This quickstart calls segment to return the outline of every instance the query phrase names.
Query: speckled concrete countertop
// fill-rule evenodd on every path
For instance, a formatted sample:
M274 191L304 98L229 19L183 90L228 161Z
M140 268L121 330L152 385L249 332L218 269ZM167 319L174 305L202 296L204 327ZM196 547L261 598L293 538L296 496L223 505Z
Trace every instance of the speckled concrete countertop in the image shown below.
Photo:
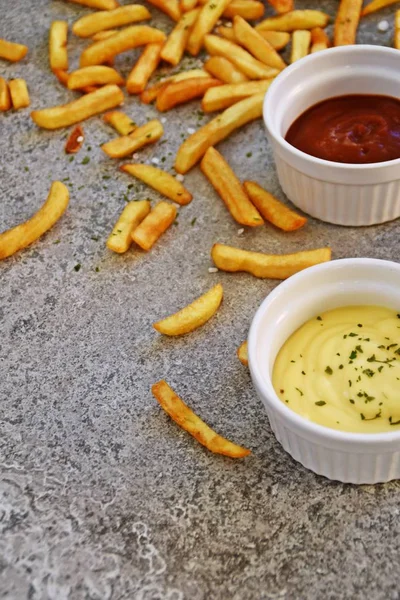
M358 256L399 259L399 222L359 230L336 227L311 220L305 229L288 236L267 226L238 236L238 227L197 168L185 177L186 186L195 193L194 202L180 210L177 227L172 227L148 255L134 250L120 257L105 249L105 241L133 181L99 150L99 144L113 137L112 130L97 117L85 123L86 145L71 163L63 152L65 132L41 132L29 118L29 109L0 116L0 229L5 229L29 217L45 201L51 180L65 178L71 189L70 208L57 225L37 244L0 264L1 369L0 502L0 597L15 600L158 600L365 599L388 600L400 598L399 552L400 548L400 483L357 487L330 482L307 471L288 456L272 436L262 404L255 396L247 369L238 362L235 351L246 335L253 312L277 282L257 280L248 275L209 274L211 244L218 241L262 251L282 252L331 244L335 258ZM0 74L9 78L21 75L28 81L33 108L50 106L74 97L56 82L48 67L47 41L50 22L58 18L72 21L89 10L57 0L0 0L0 36L29 45L29 56L17 65L0 64ZM224 435L252 449L251 457L238 462L209 453L167 418L149 392L152 382L164 377L202 417ZM282 198L261 121L237 132L219 146L241 178L255 179ZM164 339L151 328L154 321L186 304L219 280L225 287L224 305L210 324L182 339ZM165 143L142 151L143 160L166 157L165 167L172 167L174 155L188 128L199 126L198 102L167 114ZM394 13L391 9L362 22L359 41L390 44L392 32L378 33L377 21ZM124 108L139 123L158 113L130 97ZM83 42L71 38L70 53L73 67ZM116 63L125 74L133 58L129 53ZM159 195L138 185L137 196L157 199ZM334 15L336 1L318 4ZM159 22L171 29L171 23L152 8ZM317 3L298 1L299 8Z

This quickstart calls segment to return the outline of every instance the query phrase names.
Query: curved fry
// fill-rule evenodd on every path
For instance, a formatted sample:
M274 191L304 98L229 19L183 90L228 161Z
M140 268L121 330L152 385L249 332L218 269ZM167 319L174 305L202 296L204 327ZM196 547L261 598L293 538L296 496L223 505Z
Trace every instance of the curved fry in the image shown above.
M240 361L243 365L248 366L248 344L247 340L241 344L237 351L237 355Z
M123 85L125 84L123 77L112 67L101 65L92 65L94 66L80 68L70 74L68 78L67 87L72 90L81 89L87 86L104 85L108 84Z
M86 38L95 35L96 33L127 25L134 22L150 19L151 15L147 8L143 6L134 4L127 6L122 6L109 11L102 11L83 16L76 21L72 26L72 30L75 35Z

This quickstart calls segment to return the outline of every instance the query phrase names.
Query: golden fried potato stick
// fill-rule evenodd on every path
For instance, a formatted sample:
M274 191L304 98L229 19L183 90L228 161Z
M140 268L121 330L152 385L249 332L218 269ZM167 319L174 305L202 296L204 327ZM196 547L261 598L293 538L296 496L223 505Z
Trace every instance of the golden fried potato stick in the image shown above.
M157 68L161 58L160 54L163 44L157 43L153 43L146 45L141 55L128 76L126 87L129 94L138 94L143 92L150 78Z
M179 63L184 53L187 42L191 32L191 30L201 10L198 8L184 13L168 37L161 51L161 59L175 66Z
M24 45L8 41L4 39L0 38L0 59L4 59L13 62L18 62L24 58L28 51L28 47Z
M148 0L148 2L169 16L173 21L179 21L181 16L181 12L178 0Z
M240 361L243 365L248 366L248 343L249 342L245 341L240 346L237 351L237 355Z
M49 50L50 66L53 72L58 70L67 71L68 67L67 41L68 35L68 23L65 21L53 21L50 28L49 43Z
M268 18L263 21L256 26L256 30L266 30L290 32L300 29L312 29L316 27L320 27L324 28L329 22L329 15L323 12L315 10L295 10L284 14Z
M311 32L308 30L295 30L292 35L292 41L291 58L290 62L293 63L309 54L311 39Z
M240 83L249 81L249 78L227 59L221 56L213 56L204 63L204 68L215 77L226 83Z
M118 2L115 0L68 0L73 3L100 10L113 10L119 6Z
M111 30L100 31L92 36L91 39L94 41L99 41L107 39L112 36L119 32L115 29L109 29Z
M9 90L13 107L16 110L30 106L30 100L27 86L25 80L20 78L9 80Z
M329 37L325 31L321 28L318 27L311 30L311 46L310 53L314 53L329 48L331 44Z
M218 434L212 429L189 408L183 401L170 387L163 379L152 386L152 392L154 396L164 410L179 426L190 434L201 444L214 453L221 454L233 458L243 458L249 455L251 451L235 444L224 438Z
M108 124L112 126L119 134L123 136L128 135L134 131L137 127L136 123L127 115L121 111L112 111L107 113L103 117L103 121Z
M158 203L155 207L132 233L132 240L144 250L148 251L165 231L166 231L175 220L177 213L176 207L164 201Z
M226 39L213 35L206 35L204 39L204 44L209 54L214 55L222 56L231 62L241 71L251 79L267 79L276 76L279 72L279 70L268 66L253 57L249 52L238 45Z
M400 49L400 10L398 10L397 12L396 10L395 21L395 29L394 42L394 46L396 49Z
M281 50L286 47L289 42L291 38L290 33L286 32L275 31L265 30L257 30L260 35L267 41L268 41L275 50Z
M331 258L331 248L323 248L299 252L293 254L281 255L272 255L243 250L222 244L215 244L212 249L211 255L217 268L224 271L233 272L243 271L249 273L258 278L285 279L298 272L304 269L314 265L329 261Z
M237 103L227 109L217 117L212 120L197 131L182 143L178 151L175 162L175 170L179 173L184 174L199 161L209 147L214 146L227 137L236 129L262 116L262 109L265 94L261 93L253 96Z
M216 313L222 301L223 295L223 289L221 284L217 284L207 292L176 313L167 317L153 325L156 330L164 335L173 336L177 336L189 333L200 327L210 320L212 316Z
M39 238L56 223L64 212L68 204L69 198L68 188L62 182L56 181L52 183L49 194L46 201L36 214L27 221L19 225L0 234L0 259L6 258L14 254L18 251L30 245Z
M94 13L84 16L77 20L73 25L72 30L75 35L85 38L93 36L99 32L131 24L136 22L150 19L151 15L145 6L137 5L133 4L120 7L113 10Z
M236 16L240 16L246 20L258 20L264 16L265 8L263 3L256 0L231 0L231 1L223 13L223 17L230 19L232 19Z
M243 185L251 201L256 207L262 216L268 221L277 227L287 232L294 231L306 225L307 219L291 210L268 192L256 183L251 181L245 181Z
M180 3L180 8L182 12L182 13L191 11L192 10L197 7L198 1L199 0L181 0Z
M157 120L152 120L142 126L138 127L130 134L115 139L102 145L101 148L106 154L112 158L122 158L128 156L140 148L155 142L163 135L164 131L161 123Z
M123 93L117 85L107 85L93 92L86 94L78 99L67 104L40 110L32 111L31 117L36 124L40 127L53 130L59 128L66 127L82 121L90 117L120 105L124 99Z
M170 174L158 168L148 165L135 163L133 164L126 164L120 167L120 170L129 174L135 177L173 201L180 205L186 205L190 203L192 199L192 194L178 181Z
M130 247L132 243L132 233L149 213L151 208L149 200L143 200L141 201L131 201L126 205L118 219L106 243L106 246L113 251L121 254L126 252Z
M120 86L124 85L125 82L122 76L114 69L110 67L102 65L92 65L94 66L84 67L70 73L68 78L67 87L72 90L84 88L88 86L115 84Z
M257 59L268 66L280 70L285 68L286 64L270 43L261 36L259 32L255 29L240 16L234 16L233 27L237 41Z
M0 112L4 112L8 111L11 107L11 100L9 88L7 82L4 78L0 77Z
M372 0L371 2L364 7L362 11L361 16L365 16L373 13L381 9L389 6L399 1L400 0Z
M186 47L189 53L196 56L202 48L205 36L212 30L231 0L208 0L201 9L191 31Z
M280 14L289 12L294 10L294 0L268 0L269 4Z
M351 45L356 43L356 36L362 8L363 0L340 0L340 4L337 13L334 30L334 46Z
M177 81L182 81L186 79L199 78L208 78L209 74L202 69L193 69L186 71L182 72L159 81L142 92L140 98L143 103L148 104L154 101L157 97L161 90L165 88L168 84Z
M84 140L84 133L83 129L80 125L76 125L71 132L68 137L65 146L65 152L68 154L74 154L78 152L81 148L83 144Z
M235 35L233 27L219 26L215 28L216 33L223 38L235 43L239 43Z
M250 96L266 92L274 79L270 79L268 80L260 80L236 84L229 84L223 85L207 90L202 100L202 110L205 112L211 112L224 109Z
M157 109L161 112L167 111L178 105L182 104L203 96L206 91L212 87L221 85L221 83L218 79L201 77L201 78L188 79L168 84L165 88L162 88L157 96L156 105Z
M163 43L167 36L159 30L145 25L134 25L125 28L107 39L96 42L92 44L83 51L80 60L80 67L101 64L113 58L117 55L128 50L144 45L152 43Z

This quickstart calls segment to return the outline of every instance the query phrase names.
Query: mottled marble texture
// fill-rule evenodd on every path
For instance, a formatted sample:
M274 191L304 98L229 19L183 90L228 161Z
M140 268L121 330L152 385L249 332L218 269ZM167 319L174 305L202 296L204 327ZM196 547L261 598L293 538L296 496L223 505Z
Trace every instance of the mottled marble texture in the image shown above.
M303 469L282 450L270 431L264 409L255 396L248 372L236 358L236 348L245 337L254 310L277 282L257 280L247 275L208 274L210 246L217 240L263 251L282 252L331 244L335 258L357 256L398 259L400 248L397 222L364 229L340 228L311 220L305 229L288 236L267 226L238 237L239 228L197 168L184 179L196 198L188 207L180 209L178 221L148 255L134 250L121 257L106 250L104 241L123 205L131 181L98 147L114 134L98 117L85 123L86 145L71 163L63 152L65 132L39 131L25 110L0 116L0 229L7 228L29 217L45 199L51 179L69 177L72 198L66 215L41 241L0 265L0 430L0 597L15 600L180 600L355 599L394 600L400 597L399 550L399 483L357 487L330 482ZM0 0L0 36L29 44L29 57L17 65L0 64L0 74L9 78L20 75L28 81L33 109L67 101L75 95L62 88L48 70L47 31L53 18L72 20L89 11L60 0ZM151 396L150 385L165 377L198 413L225 435L254 450L248 459L238 462L210 454L168 419ZM260 121L234 134L219 146L241 178L254 178L282 197ZM204 328L182 339L165 339L152 330L151 323L185 304L219 280L225 287L225 300L217 316ZM140 157L164 157L168 169L187 127L198 127L198 102L166 115L166 144L146 148ZM375 24L394 9L362 21L359 41L390 44L392 32L378 33ZM140 123L157 114L155 109L129 98L124 109ZM71 66L75 66L82 41L70 39ZM138 185L136 196L158 199L157 193ZM133 58L128 53L116 62L125 74ZM320 2L333 15L337 2ZM166 29L172 24L151 8ZM91 156L89 164L81 165L84 156ZM298 7L318 4L298 1Z

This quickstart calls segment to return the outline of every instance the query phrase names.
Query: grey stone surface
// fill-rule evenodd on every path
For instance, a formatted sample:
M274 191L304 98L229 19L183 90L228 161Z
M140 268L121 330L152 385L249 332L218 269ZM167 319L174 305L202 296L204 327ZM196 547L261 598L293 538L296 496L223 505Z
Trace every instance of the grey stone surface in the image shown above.
M287 236L268 226L237 236L239 228L197 168L184 178L195 197L191 205L181 209L177 226L171 228L149 254L133 250L120 257L106 250L105 240L124 203L124 194L158 200L158 194L138 185L136 190L126 190L131 181L98 147L115 134L97 117L85 123L85 146L71 163L63 152L65 132L40 131L29 118L29 109L0 115L0 229L6 229L31 216L46 198L51 180L66 178L72 194L68 211L56 226L33 246L0 264L0 428L0 598L16 600L180 600L355 599L394 600L400 597L399 550L399 483L358 487L331 482L308 472L283 452L271 432L263 407L255 395L248 372L236 359L236 349L245 337L255 309L276 283L243 275L209 274L211 245L217 241L278 253L330 244L335 258L357 256L398 259L400 248L397 222L362 229L334 227L311 219L305 229ZM29 56L17 65L0 64L0 74L8 78L20 75L28 81L33 108L49 106L75 97L58 84L48 68L47 40L50 21L60 18L72 21L89 10L58 0L0 0L0 36L29 44ZM238 462L210 454L166 417L150 394L150 385L163 377L218 431L253 450L251 457ZM234 134L219 146L241 178L254 178L282 198L261 121ZM216 317L203 328L181 339L163 339L152 328L152 322L184 305L219 280L225 287L225 300ZM165 166L170 170L176 150L189 127L198 127L198 102L167 114L165 141L140 152L143 160L166 157ZM377 33L376 22L394 14L392 8L362 22L359 41L390 44L393 32ZM124 108L139 123L156 114L156 110L129 97ZM83 41L70 38L71 66L75 66ZM134 57L128 52L116 63L125 74ZM168 19L151 9L165 29L172 28ZM337 2L320 2L333 15ZM298 8L318 4L298 1Z

